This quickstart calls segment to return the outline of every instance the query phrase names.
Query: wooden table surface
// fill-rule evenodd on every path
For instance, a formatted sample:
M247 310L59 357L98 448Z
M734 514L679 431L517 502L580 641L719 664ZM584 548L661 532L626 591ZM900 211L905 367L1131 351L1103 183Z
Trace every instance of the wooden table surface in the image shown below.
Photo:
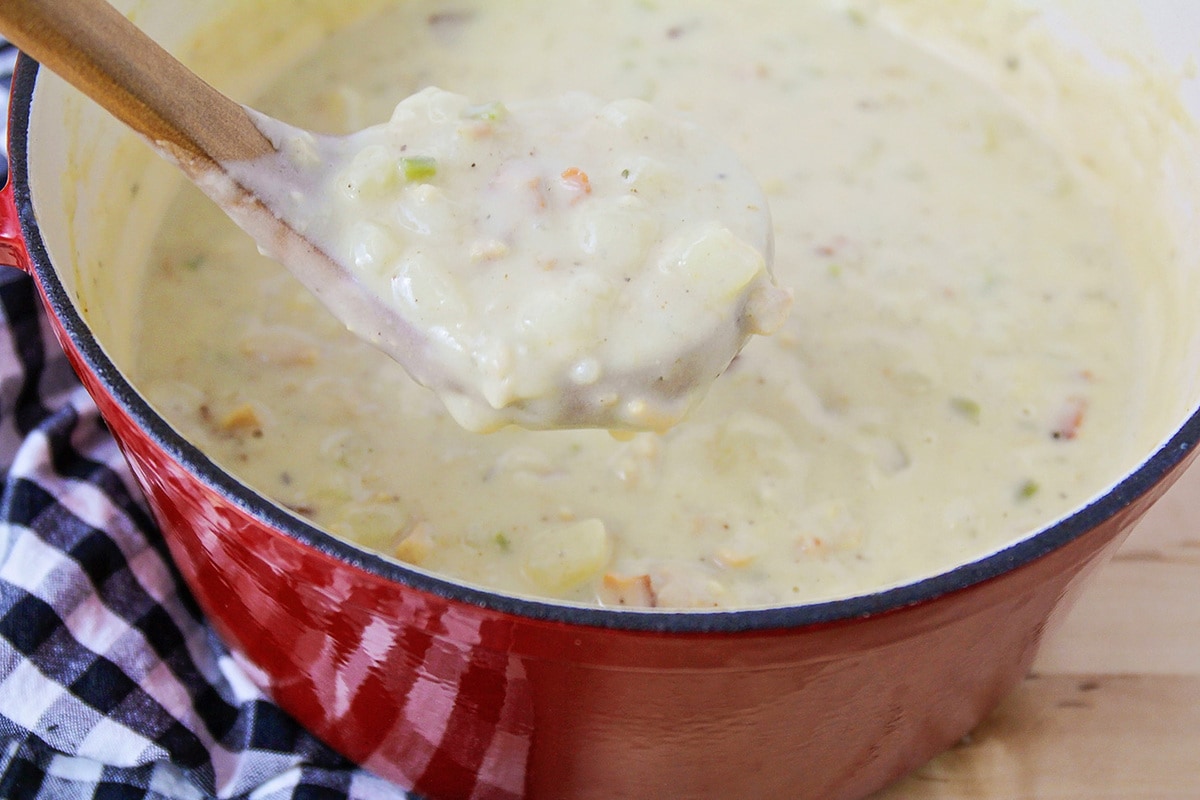
M870 800L1200 800L1200 463L1192 467L1154 508L1089 585L1063 625L1046 642L1029 678L963 743Z

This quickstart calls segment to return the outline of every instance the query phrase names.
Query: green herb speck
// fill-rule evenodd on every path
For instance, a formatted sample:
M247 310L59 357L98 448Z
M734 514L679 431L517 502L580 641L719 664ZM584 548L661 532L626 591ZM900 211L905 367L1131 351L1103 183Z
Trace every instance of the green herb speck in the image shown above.
M511 542L504 532L498 532L495 534L494 541L499 549L504 552L508 552L511 548Z
M463 113L464 118L482 120L492 122L497 122L501 121L507 117L509 112L507 108L502 102L497 101L469 107Z
M1039 484L1035 481L1031 479L1027 479L1021 483L1017 490L1017 500L1028 500L1037 494L1040 488Z
M950 400L951 408L957 413L972 422L978 422L981 415L981 408L979 403L971 398L963 397L955 397Z
M403 157L400 162L401 171L406 181L413 182L426 182L437 174L437 164L436 159L426 156Z

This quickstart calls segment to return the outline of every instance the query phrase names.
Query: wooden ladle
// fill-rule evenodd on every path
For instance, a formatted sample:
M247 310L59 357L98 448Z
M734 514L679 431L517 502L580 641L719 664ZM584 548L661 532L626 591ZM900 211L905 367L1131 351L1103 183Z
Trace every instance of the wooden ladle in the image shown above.
M5 0L0 5L0 30L13 44L76 87L104 109L157 146L171 151L181 164L214 165L228 161L252 159L273 152L273 145L259 130L245 108L209 85L136 27L114 7L102 0Z
M139 134L164 157L173 162L258 243L260 249L282 263L350 329L394 358L419 382L439 393L460 422L469 417L480 431L511 423L532 427L660 428L675 421L731 361L748 337L780 322L790 297L773 286L766 271L771 251L769 218L752 177L747 176L754 200L737 205L765 265L755 278L753 298L735 297L709 328L684 323L660 328L674 338L646 364L623 353L620 370L589 370L586 384L572 378L569 364L547 393L497 401L472 374L473 343L454 342L453 353L442 347L445 328L432 331L399 312L390 291L370 286L337 256L328 236L314 235L308 218L300 218L279 198L327 196L329 184L315 184L313 171L289 161L283 142L294 134L314 143L323 170L348 158L347 137L316 136L259 114L218 92L153 41L105 0L1 0L0 33ZM745 170L727 169L724 160L718 176L741 178ZM242 165L262 163L265 158L271 170L245 169ZM463 312L471 325L482 315L477 309ZM686 288L674 293L682 304L688 301ZM710 187L702 184L690 192L698 195ZM514 326L497 326L501 337ZM452 364L449 356L468 356Z
M275 145L258 127L248 109L212 87L144 33L105 0L5 0L0 3L0 32L21 50L63 78L142 137L163 156L178 165L187 176L211 194L212 176L223 174L223 164L255 160L275 153ZM420 349L420 335L400 323L378 298L344 279L344 268L306 240L245 187L225 185L217 201L240 225L273 242L282 261L331 308L352 309L358 326L370 319L395 342L387 351L418 377L426 370L412 361Z

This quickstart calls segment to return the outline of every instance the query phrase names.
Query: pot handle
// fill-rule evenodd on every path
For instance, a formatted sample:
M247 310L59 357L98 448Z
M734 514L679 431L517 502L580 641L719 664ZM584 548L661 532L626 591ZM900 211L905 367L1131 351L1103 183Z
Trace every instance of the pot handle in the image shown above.
M10 266L18 268L28 273L32 271L31 262L21 233L20 222L16 207L11 172L3 162L7 160L6 146L8 139L0 140L0 179L7 178L4 188L0 192L0 266ZM0 99L6 99L10 89L18 50L11 44L0 37Z
M31 263L22 234L13 191L13 184L11 177L0 194L0 265L15 267L27 273L31 272Z

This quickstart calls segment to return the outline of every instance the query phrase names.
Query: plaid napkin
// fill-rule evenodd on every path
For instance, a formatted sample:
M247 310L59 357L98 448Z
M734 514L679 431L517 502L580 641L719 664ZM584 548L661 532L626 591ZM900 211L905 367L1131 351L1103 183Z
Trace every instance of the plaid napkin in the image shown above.
M206 624L176 570L116 446L52 336L30 277L14 270L0 269L0 756L0 798L7 800L200 800L205 797L268 800L399 800L410 795L346 761L305 731L252 685Z

